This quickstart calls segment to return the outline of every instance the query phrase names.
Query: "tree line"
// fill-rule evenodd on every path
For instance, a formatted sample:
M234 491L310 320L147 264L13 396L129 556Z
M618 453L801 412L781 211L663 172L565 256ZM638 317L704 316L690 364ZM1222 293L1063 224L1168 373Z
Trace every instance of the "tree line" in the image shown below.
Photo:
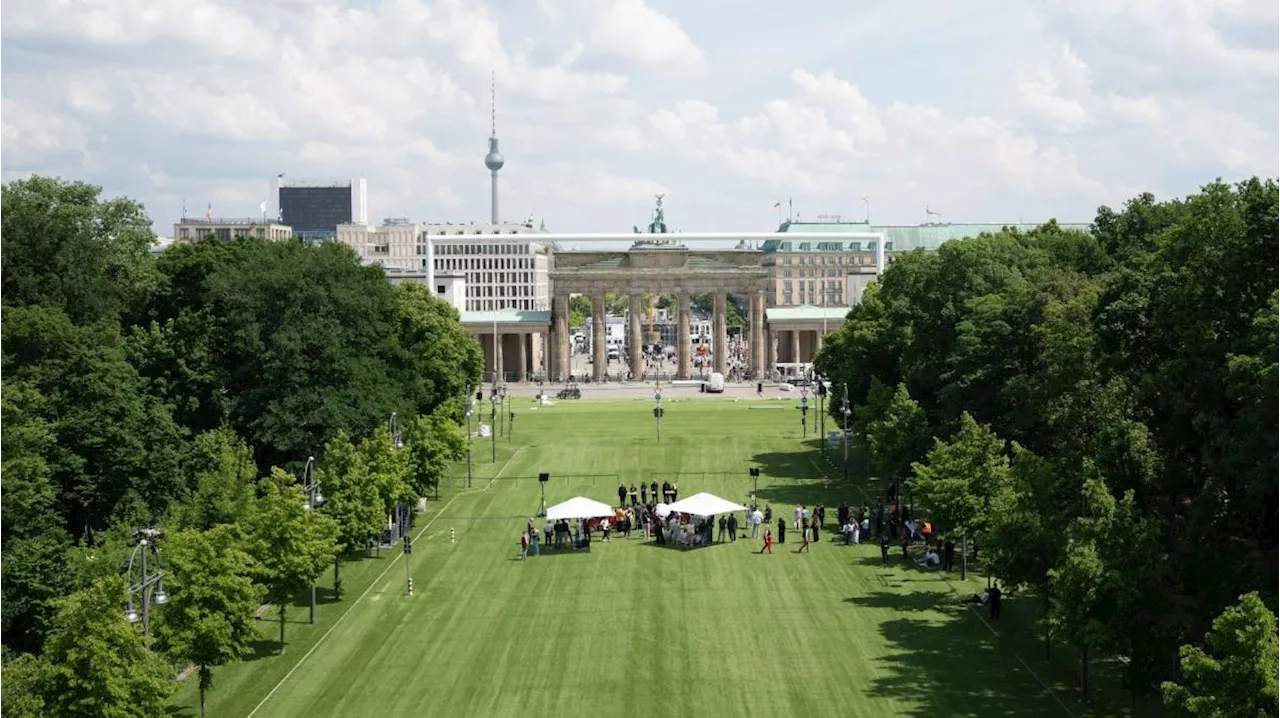
M158 715L173 687L174 667L194 666L203 698L216 666L245 657L258 637L253 620L265 601L278 610L283 651L285 606L331 566L338 592L343 558L369 549L397 506L428 496L466 448L460 423L464 389L479 382L483 363L479 344L460 326L458 312L419 284L390 285L379 267L362 266L354 252L336 243L314 246L243 238L176 245L157 255L145 208L129 198L107 198L93 185L37 176L3 185L3 381L2 620L6 715ZM161 561L169 604L156 613L150 637L124 618L131 592L124 571L139 549ZM165 538L138 549L138 529L163 528ZM319 482L321 498L303 491L307 476ZM404 418L395 437L387 420L393 414Z
M1042 600L1052 637L1100 654L1126 658L1125 685L1138 694L1159 695L1178 713L1276 715L1277 491L1277 316L1278 184L1257 178L1231 185L1216 181L1190 197L1162 202L1145 193L1118 210L1101 207L1089 233L1065 230L1052 222L1025 233L1011 229L945 244L935 253L907 252L883 273L819 353L816 370L836 384L832 415L844 420L839 394L847 384L852 437L870 455L879 475L899 482L918 516L930 516L942 531L981 548L982 566L1005 587L1030 590Z

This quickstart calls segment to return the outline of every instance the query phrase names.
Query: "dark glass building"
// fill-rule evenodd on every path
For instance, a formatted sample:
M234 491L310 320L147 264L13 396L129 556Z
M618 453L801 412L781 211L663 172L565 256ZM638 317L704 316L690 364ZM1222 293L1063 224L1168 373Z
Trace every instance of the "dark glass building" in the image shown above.
M335 236L337 225L354 222L353 207L361 206L356 197L358 189L351 182L321 185L316 183L279 186L280 222L293 228L296 237L303 240L318 240L331 239Z

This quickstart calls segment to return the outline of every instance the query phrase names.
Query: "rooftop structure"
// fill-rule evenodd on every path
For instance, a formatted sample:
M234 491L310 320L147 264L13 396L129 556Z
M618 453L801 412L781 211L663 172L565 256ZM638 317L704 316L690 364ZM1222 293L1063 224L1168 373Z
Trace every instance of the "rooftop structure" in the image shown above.
M174 242L191 242L210 237L226 241L242 236L273 240L285 240L293 238L294 234L292 228L283 224L260 218L226 218L208 216L200 218L182 218L174 226Z

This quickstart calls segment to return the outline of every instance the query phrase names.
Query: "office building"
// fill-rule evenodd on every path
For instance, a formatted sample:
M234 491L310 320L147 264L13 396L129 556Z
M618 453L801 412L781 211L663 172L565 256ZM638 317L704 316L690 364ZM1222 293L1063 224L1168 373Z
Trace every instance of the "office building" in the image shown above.
M1007 227L1028 231L1039 226L1035 224L999 223L965 224L937 223L917 225L872 225L865 222L841 222L837 217L824 221L810 222L786 221L779 228L780 237L763 242L762 266L769 270L770 278L766 298L768 306L847 306L858 303L864 290L877 274L877 256L880 252L886 266L903 253L916 249L935 251L946 241L977 236L982 233L996 233ZM843 241L787 240L787 232L819 233L828 232L855 232L881 235L882 239ZM1088 224L1060 224L1061 227L1088 231Z
M201 218L184 218L174 225L174 242L193 242L209 237L227 241L237 237L244 236L277 241L290 239L294 236L292 228L286 225L259 218L224 218L208 216Z
M528 310L548 310L550 306L548 244L538 239L538 233L531 220L525 223L473 224L437 224L423 225L424 234L432 239L435 274L462 273L465 277L465 299L461 311L489 311L505 309Z
M339 224L367 224L367 184L364 178L345 180L287 180L281 175L276 178L276 195L279 221L293 228L296 237L307 242L334 240Z

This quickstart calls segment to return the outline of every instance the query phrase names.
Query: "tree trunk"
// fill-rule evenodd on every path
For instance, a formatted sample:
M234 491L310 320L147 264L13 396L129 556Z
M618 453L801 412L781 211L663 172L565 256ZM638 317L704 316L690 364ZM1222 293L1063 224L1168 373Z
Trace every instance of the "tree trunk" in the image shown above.
M202 663L198 668L198 678L201 718L205 718L206 714L206 703L205 699L207 690L212 684L212 675L211 666Z
M968 555L967 544L967 536L964 534L961 535L962 542L961 551L962 551L961 574L961 580L965 580L967 577L967 559Z
M341 599L341 583L339 575L340 561L342 557L335 557L334 566L334 589L335 599Z
M279 628L280 630L279 637L280 649L282 655L285 649L285 629L286 607L283 602L278 608L279 620Z

